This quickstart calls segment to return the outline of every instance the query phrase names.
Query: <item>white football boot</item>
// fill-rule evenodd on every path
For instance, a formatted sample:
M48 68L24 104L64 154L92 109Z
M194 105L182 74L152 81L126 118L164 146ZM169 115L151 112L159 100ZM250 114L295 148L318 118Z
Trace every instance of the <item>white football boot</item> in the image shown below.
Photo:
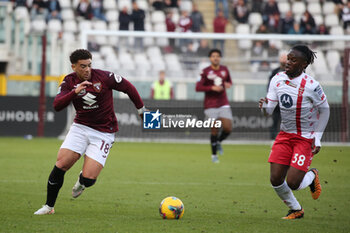
M55 212L54 207L50 207L47 205L43 205L42 208L41 208L35 212L34 211L34 215L39 215L54 214Z
M80 178L80 174L78 178L78 179L76 183L73 187L72 190L72 194L73 198L76 198L80 196L85 189L85 186L81 184L80 184L79 180ZM79 173L81 174L82 172Z
M219 163L220 162L217 155L213 155L211 156L212 158L212 162L215 163Z

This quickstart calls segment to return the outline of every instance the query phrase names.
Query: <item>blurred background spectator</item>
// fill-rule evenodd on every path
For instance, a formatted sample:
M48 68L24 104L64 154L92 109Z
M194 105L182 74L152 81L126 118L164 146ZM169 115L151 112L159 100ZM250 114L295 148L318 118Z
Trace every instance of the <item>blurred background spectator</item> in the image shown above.
M145 21L145 14L144 10L140 9L138 6L137 2L133 2L132 4L133 10L132 9L131 19L133 23L134 32L135 31L144 31L145 29L145 25L144 27ZM139 52L141 52L143 49L143 38L141 37L136 37L135 40L134 49Z
M106 21L107 21L104 14L103 1L101 0L92 0L91 3L92 10L93 14L93 18L94 17L101 20Z
M224 14L222 10L219 10L218 13L213 22L214 33L225 33L226 31L226 25L228 24L228 20L224 17ZM225 42L224 40L216 39L214 40L213 41L213 47L216 48L220 49L222 53L222 56L224 56L224 48Z
M301 16L300 25L300 30L305 34L315 34L316 32L316 25L315 21L313 17L309 11L305 11L302 17Z
M215 9L216 17L221 9L222 12L223 10L223 14L226 19L230 18L229 17L229 7L228 0L215 0Z
M205 28L205 24L202 13L198 10L197 5L198 4L193 4L192 9L192 11L190 17L192 21L192 25L191 30L193 32L201 32L203 28L204 30Z
M233 11L232 13L235 20L239 23L247 23L249 15L249 11L247 6L244 0L238 0L237 5L236 3L233 7Z
M61 13L61 8L60 4L58 0L49 0L47 3L47 7L48 11L47 18L46 17L47 21L48 21L52 19L57 19L61 20L61 16L60 11Z
M80 16L86 19L91 19L93 15L92 8L90 3L89 0L80 0L76 9L76 12L77 16Z

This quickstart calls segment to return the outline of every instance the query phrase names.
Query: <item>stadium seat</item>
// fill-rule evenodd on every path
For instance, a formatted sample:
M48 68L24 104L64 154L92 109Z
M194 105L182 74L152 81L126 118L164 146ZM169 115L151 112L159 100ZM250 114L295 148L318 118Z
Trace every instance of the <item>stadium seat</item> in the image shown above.
M99 69L103 69L104 71L105 67L105 63L104 60L100 58L98 59L94 57L93 61L92 62L92 68Z
M162 54L160 48L156 46L152 46L152 47L147 48L146 52L148 57L152 60L153 59L162 59Z
M153 13L152 11L151 18L151 22L154 23L165 23L165 15L163 11L154 11Z
M153 31L152 28L152 24L149 22L145 22L145 31Z
M61 16L62 20L71 20L75 19L74 13L72 9L63 9L61 12Z
M327 50L326 56L326 60L330 69L332 74L336 73L335 72L335 70L340 61L340 55L338 51L336 50L329 50L328 52Z
M292 11L294 15L296 14L300 15L304 13L306 9L306 7L304 2L293 2L292 5Z
M104 0L103 5L104 9L109 10L117 10L118 8L117 9L117 4L116 0Z
M145 0L137 0L138 7L146 12L149 10L148 2Z
M105 57L112 56L113 53L114 55L114 50L112 46L106 45L102 46L101 46L99 50L100 53L102 57Z
M165 47L169 45L169 43L168 38L156 38L156 44L161 47Z
M178 71L182 69L181 66L178 56L175 54L167 54L164 56L167 68L168 69L171 71Z
M325 1L323 4L322 10L323 8L323 13L324 15L333 14L335 13L336 6L335 6L334 2L330 1Z
M238 24L236 28L236 33L239 34L250 34L250 29L248 24ZM252 41L250 40L239 40L238 43L238 47L241 49L250 49L252 45Z
M283 44L281 40L269 40L269 45L274 47L278 49L279 50L281 50L283 46Z
M262 17L260 13L253 12L249 14L249 16L248 21L250 25L254 26L258 26L262 24L263 22L263 21Z
M131 53L125 52L120 52L118 56L118 59L120 63L122 68L126 70L135 70L135 64L130 54Z
M72 32L64 31L63 35L62 36L62 40L67 42L71 42L75 41L76 38L75 37L73 33Z
M71 1L69 0L59 0L60 7L63 9L70 8L71 8Z
M96 30L107 30L107 23L105 21L99 20L95 20L97 21L92 21L92 28ZM97 35L99 36L95 36L96 41L99 45L103 45L107 44L107 37L102 35Z
M105 16L108 22L113 22L118 21L119 13L117 10L110 10L110 9L106 11Z
M192 10L192 1L188 0L182 0L180 3L180 10L183 11L187 11L189 14Z
M149 71L151 68L151 66L147 57L145 53L137 53L139 54L135 54L134 57L135 62L137 69L145 71Z
M16 7L14 13L15 11L15 17L16 21L23 20L25 20L29 18L29 16L28 11L26 7Z
M331 26L330 33L332 35L344 35L344 31L342 27L340 26L333 26L332 28ZM332 44L332 48L335 49L339 49L341 50L345 48L345 41L333 41Z
M153 28L154 28L154 31L157 32L166 32L167 30L166 25L163 23L156 23Z
M34 32L43 33L46 28L46 21L42 18L37 18L33 20L31 24L31 30Z
M58 32L62 31L62 24L60 20L56 19L51 19L48 23L47 28L49 32Z
M130 0L118 0L118 9L124 9L122 8L127 7L128 10L130 11L132 8L132 1Z
M314 62L311 67L315 72L316 75L320 75L329 73L329 72L326 60L324 54L321 50L318 50L316 54L317 54L317 59L314 60Z
M165 64L163 60L151 60L152 71L153 70L157 72L162 71L160 70L165 70L166 68Z
M83 21L79 21L79 26L78 24L79 31L86 30L90 30L92 29L92 25L90 20L81 20Z
M96 51L92 51L91 54L93 58L93 60L97 59L95 60L102 59L102 54L101 56L100 52Z
M81 0L70 0L72 1L73 9L76 9L80 1Z
M105 63L105 67L106 69L111 71L113 72L117 72L120 68L120 64L117 58L118 57L107 57L104 59Z
M322 15L320 14L317 14L313 15L316 25L319 25L324 23L324 20Z
M317 14L321 14L322 12L321 6L319 2L312 2L307 5L307 10L313 15Z
M337 15L335 14L329 14L325 16L325 25L328 27L339 26L339 19Z
M290 6L289 2L278 1L278 6L279 10L283 15L287 13L286 12L290 11Z
M78 30L77 25L75 21L76 20L65 20L63 23L63 30L66 32L76 33Z

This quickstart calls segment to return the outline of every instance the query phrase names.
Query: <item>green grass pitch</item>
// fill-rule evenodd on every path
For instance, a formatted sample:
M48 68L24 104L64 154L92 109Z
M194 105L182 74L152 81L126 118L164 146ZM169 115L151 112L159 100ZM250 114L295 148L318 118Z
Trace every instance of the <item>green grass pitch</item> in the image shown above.
M61 141L49 138L28 140L17 138L0 138L0 232L68 232L72 233L83 232L116 232L120 233L131 232L247 232L350 232L350 147L324 147L319 155L314 158L312 166L319 169L323 191L318 201L313 200L308 189L294 192L306 212L303 219L290 221L280 219L287 213L288 209L277 196L269 183L269 165L267 161L270 147L255 145L223 145L225 152L220 158L220 164L211 164L209 144L115 143L110 154L105 167L95 185L87 189L78 199L72 199L71 190L82 166L82 159L67 173L55 207L56 214L45 216L34 216L33 213L45 203L47 178L54 164ZM176 196L184 202L185 212L182 220L162 220L158 212L159 204L166 196Z

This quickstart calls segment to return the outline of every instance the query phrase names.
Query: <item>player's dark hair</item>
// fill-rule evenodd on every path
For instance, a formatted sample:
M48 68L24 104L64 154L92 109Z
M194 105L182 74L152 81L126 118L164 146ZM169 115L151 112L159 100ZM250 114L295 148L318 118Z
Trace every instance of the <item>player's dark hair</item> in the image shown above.
M305 61L306 59L307 65L308 65L313 63L315 58L317 58L316 56L316 52L312 51L308 46L304 45L296 45L292 47L292 50L296 50L300 52L304 55Z
M217 53L221 56L220 57L222 56L221 50L214 48L216 49L211 49L208 54L208 58L209 57L213 54L211 53Z
M80 60L92 59L92 55L88 50L84 49L79 49L75 50L75 51L71 53L70 58L71 64L75 64L76 63Z

